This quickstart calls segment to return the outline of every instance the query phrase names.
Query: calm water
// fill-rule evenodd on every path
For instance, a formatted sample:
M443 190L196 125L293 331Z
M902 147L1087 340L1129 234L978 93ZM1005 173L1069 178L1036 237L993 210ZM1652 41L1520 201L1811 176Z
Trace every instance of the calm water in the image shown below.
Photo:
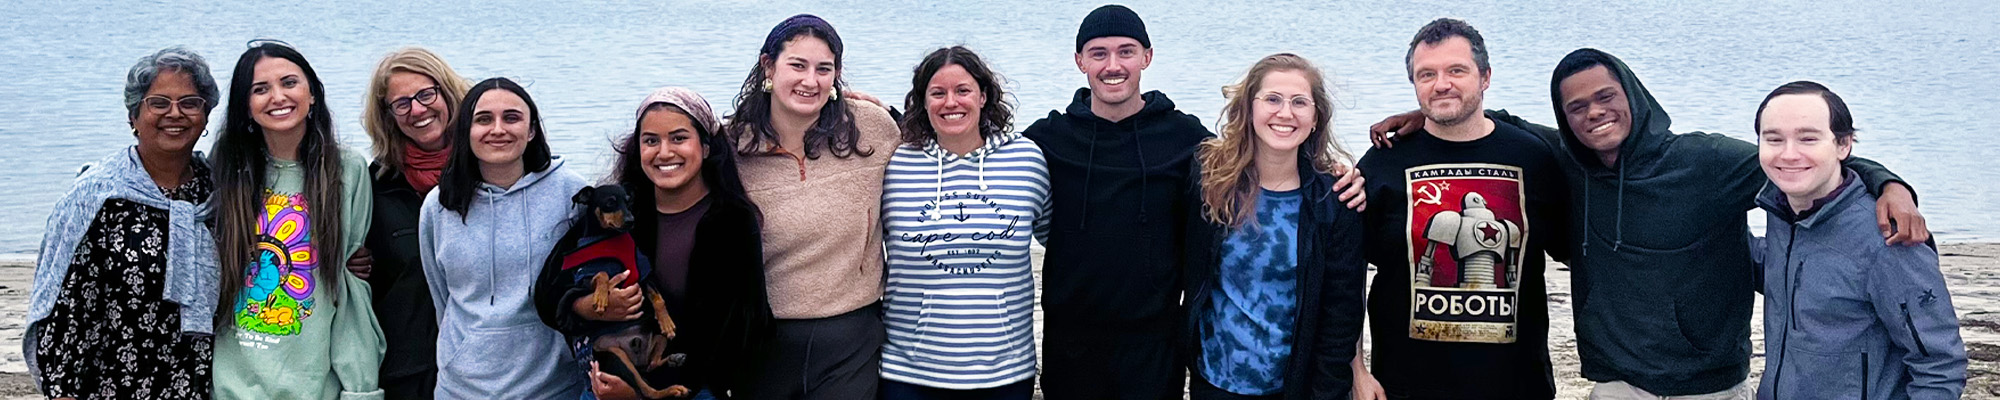
M358 120L368 74L380 57L402 45L423 45L439 53L470 79L507 75L527 85L542 109L556 152L571 157L593 175L602 172L614 136L630 131L634 103L658 85L689 85L726 110L771 25L794 13L811 12L831 20L847 42L845 77L853 88L900 100L915 61L938 45L965 44L980 52L1008 79L1022 126L1067 103L1072 91L1085 83L1071 60L1075 26L1095 4L1024 1L971 4L967 2L647 2L641 5L526 1L385 2L377 1L299 2L293 1L111 2L10 2L0 19L0 140L0 167L0 253L32 254L52 202L65 190L78 167L132 142L122 106L123 75L136 59L166 45L184 44L206 55L224 84L246 40L262 36L287 40L303 50L324 79L342 140L359 150L368 146ZM1756 104L1770 88L1795 79L1823 81L1847 98L1863 132L1856 153L1885 163L1917 186L1932 229L1945 241L2000 240L1991 212L2000 175L1988 162L2000 154L2000 87L1992 84L2000 58L2000 3L1974 0L1892 5L1872 1L1672 2L1663 3L1526 1L1470 6L1452 2L1399 2L1376 4L1315 0L1218 3L1134 2L1151 29L1157 59L1142 77L1145 88L1169 93L1183 109L1213 124L1222 100L1218 91L1262 55L1289 50L1315 60L1335 78L1341 103L1335 124L1342 143L1359 153L1368 123L1417 105L1401 66L1408 39L1420 25L1437 16L1464 17L1487 36L1495 75L1485 103L1552 125L1546 90L1553 63L1578 46L1600 47L1627 60L1663 103L1682 130L1720 131L1747 140Z

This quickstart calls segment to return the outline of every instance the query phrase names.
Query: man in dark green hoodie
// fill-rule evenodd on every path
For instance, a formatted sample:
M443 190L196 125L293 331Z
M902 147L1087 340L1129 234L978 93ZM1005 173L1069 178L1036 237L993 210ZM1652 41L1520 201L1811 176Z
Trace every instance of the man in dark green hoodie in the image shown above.
M1583 377L1599 383L1593 390L1592 398L1747 398L1754 387L1745 384L1749 366L1749 325L1756 284L1749 249L1746 211L1755 208L1754 196L1768 181L1758 163L1756 145L1717 133L1671 133L1669 116L1622 61L1596 49L1580 49L1567 56L1557 67L1550 88L1559 124L1557 129L1531 124L1504 112L1490 112L1497 122L1516 125L1537 134L1557 153L1574 198L1569 216L1573 237L1570 246L1577 337ZM1870 192L1879 195L1878 222L1891 244L1921 244L1929 238L1909 187L1880 164L1852 156L1843 165L1858 172ZM1372 127L1378 145L1388 144L1379 133L1401 127L1422 116L1411 113L1393 117Z

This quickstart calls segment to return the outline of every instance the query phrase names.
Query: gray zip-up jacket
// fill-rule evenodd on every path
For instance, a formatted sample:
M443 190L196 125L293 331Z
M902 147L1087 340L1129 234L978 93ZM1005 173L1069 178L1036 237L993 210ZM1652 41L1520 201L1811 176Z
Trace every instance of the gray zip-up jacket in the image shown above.
M1757 397L1761 399L1959 399L1966 382L1967 356L1952 302L1939 268L1937 251L1931 246L1892 246L1885 244L1875 222L1876 201L1848 171L1845 188L1801 217L1792 212L1777 187L1767 184L1757 202L1769 214L1766 237L1751 246L1761 269L1767 361Z
M464 217L440 204L439 191L431 191L422 205L419 228L422 263L439 321L436 358L438 365L436 396L441 399L574 399L587 389L583 372L578 369L562 335L542 322L532 301L532 288L543 263L578 211L570 197L588 184L581 177L564 169L562 159L557 157L545 171L529 173L507 189L483 183Z

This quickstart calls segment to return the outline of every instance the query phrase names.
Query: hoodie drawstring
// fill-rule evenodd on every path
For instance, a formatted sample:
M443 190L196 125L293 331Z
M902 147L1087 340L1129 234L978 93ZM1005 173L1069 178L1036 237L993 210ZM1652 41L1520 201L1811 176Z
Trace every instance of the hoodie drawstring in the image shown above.
M1091 134L1089 138L1090 144L1088 154L1086 161L1086 170L1085 179L1083 187L1084 192L1079 213L1078 224L1078 230L1086 230L1087 226L1089 207L1091 197L1090 192L1092 188L1092 179L1096 164L1094 159L1098 144L1097 137L1100 135L1095 124L1090 124L1091 128Z
M1616 253L1622 246L1622 225L1623 198L1625 194L1625 184L1626 180L1625 171L1625 167L1628 163L1621 162L1619 165L1619 176L1618 195L1615 210L1614 230L1615 238L1612 250Z
M1612 251L1617 252L1622 246L1623 199L1625 192L1625 163L1618 163L1617 203L1615 204L1614 239ZM1592 220L1590 215L1593 204L1590 200L1591 186L1591 180L1586 177L1584 191L1584 215L1583 234L1579 241L1582 247L1581 256L1587 257L1590 246Z
M937 181L933 204L937 205L938 209L931 213L931 220L940 220L943 210L942 202L944 185L943 178L945 171L945 164L941 154L933 158L937 161L936 178Z
M1139 173L1142 182L1140 194L1143 200L1147 195L1149 186L1149 170L1143 150L1143 142L1138 140L1136 127L1132 130L1133 136L1133 146L1135 147L1138 159ZM1147 204L1150 201L1140 201L1139 205L1140 225L1148 225L1149 214L1147 211Z

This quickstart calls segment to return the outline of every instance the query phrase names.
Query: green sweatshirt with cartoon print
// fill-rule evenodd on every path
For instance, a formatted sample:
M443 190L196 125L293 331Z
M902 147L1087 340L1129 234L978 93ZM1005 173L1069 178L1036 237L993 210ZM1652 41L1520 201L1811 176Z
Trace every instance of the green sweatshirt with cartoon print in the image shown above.
M345 270L346 260L362 246L372 218L372 185L365 162L353 152L343 149L340 164L342 185L341 236L336 249L315 249L310 239L313 205L304 201L304 168L297 162L272 159L267 162L265 191L257 222L258 253L241 277L221 277L225 280L241 279L245 287L233 302L235 311L215 316L231 320L214 341L214 398L221 399L379 399L384 397L377 381L385 343L371 306L369 284ZM321 268L336 268L337 285L326 285L320 273Z

